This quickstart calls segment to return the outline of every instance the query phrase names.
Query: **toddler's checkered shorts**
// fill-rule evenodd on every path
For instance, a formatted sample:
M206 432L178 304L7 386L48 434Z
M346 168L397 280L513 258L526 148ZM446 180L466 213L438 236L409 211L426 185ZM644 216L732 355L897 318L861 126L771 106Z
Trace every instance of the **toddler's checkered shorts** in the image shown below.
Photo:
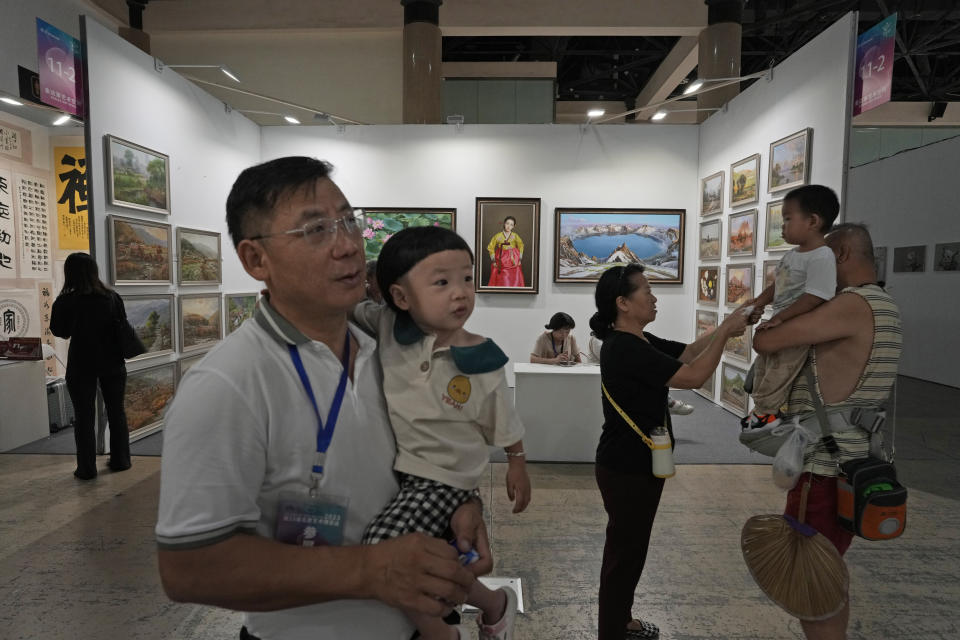
M436 481L399 473L400 489L396 497L373 519L364 532L362 540L363 544L374 544L381 541L414 532L422 532L432 537L441 537L448 538L450 518L458 507L469 500L473 492L452 487Z

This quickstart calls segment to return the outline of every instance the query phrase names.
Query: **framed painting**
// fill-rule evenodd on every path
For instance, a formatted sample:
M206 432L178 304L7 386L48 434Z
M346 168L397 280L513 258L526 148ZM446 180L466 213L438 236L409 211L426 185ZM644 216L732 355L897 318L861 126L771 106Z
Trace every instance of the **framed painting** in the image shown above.
M718 288L719 274L720 270L718 266L699 266L698 272L697 303L712 306L718 306Z
M118 216L108 215L107 219L110 256L110 273L111 283L117 285L134 285L171 284L171 226L168 224Z
M715 329L718 325L718 313L713 311L697 309L695 315L695 339L698 339L708 332Z
M143 344L147 348L145 353L130 360L139 360L174 352L174 296L170 294L158 295L121 295L128 321Z
M393 234L407 227L428 226L437 226L456 231L456 208L421 208L363 207L363 212L368 226L364 231L365 254L366 260L376 260L383 245Z
M755 208L744 212L731 215L728 222L727 253L728 257L754 256L756 252L756 244L755 239L756 233L758 212Z
M106 135L104 139L109 203L114 206L170 215L170 201L169 156L111 135Z
M722 171L706 177L701 180L701 216L708 216L721 213L723 209L723 198L724 172Z
M644 272L651 284L681 284L683 277L684 231L685 209L579 209L557 208L555 212L554 282L597 282L604 271L612 267L631 263L644 265Z
M208 349L222 338L221 309L221 298L220 293L204 294L186 294L179 297L179 316L180 351L185 352Z
M885 282L886 278L887 251L887 247L874 247L874 263L878 282Z
M124 400L125 411L131 440L139 439L156 431L162 427L165 410L175 394L177 379L175 363L170 362L128 372Z
M718 260L721 256L721 243L722 223L721 219L711 220L700 224L699 244L699 250L698 255L700 260Z
M731 165L730 198L731 207L738 207L758 202L759 196L759 182L760 154L754 154Z
M806 128L770 144L768 168L768 193L774 193L788 190L808 183L810 168L810 153L812 141L812 128Z
M729 338L724 345L724 353L731 357L749 364L751 360L752 350L752 326L748 325L745 331L742 335Z
M782 215L783 201L767 202L766 209L765 234L765 243L764 247L766 251L771 252L785 251L793 249L796 245L791 244L786 241L783 236L783 219Z
M960 242L944 243L935 245L934 260L934 271L960 271Z
M202 353L194 355L182 357L176 362L177 368L177 384L179 385L185 375L190 368L201 361L206 355Z
M225 334L228 335L241 326L247 319L252 318L255 310L257 301L259 296L255 291L250 293L232 293L224 294L224 318Z
M776 276L776 270L780 260L765 260L762 264L762 290L766 290L769 286L773 286L775 284Z
M722 404L740 417L745 416L748 412L749 398L744 389L744 383L748 371L723 361L721 368L721 390L720 399Z
M893 273L907 272L921 272L925 271L925 264L926 246L920 245L916 246L898 247L894 249Z
M539 270L539 239L541 202L539 198L478 198L476 200L475 270L475 286L478 293L517 293L538 294Z
M753 297L754 273L754 264L732 264L727 266L725 306L729 307L737 307Z
M698 394L713 401L715 398L716 372L715 370L701 388L693 390Z
M222 279L221 234L216 232L178 227L177 231L178 265L178 283L191 285L198 284L220 284Z

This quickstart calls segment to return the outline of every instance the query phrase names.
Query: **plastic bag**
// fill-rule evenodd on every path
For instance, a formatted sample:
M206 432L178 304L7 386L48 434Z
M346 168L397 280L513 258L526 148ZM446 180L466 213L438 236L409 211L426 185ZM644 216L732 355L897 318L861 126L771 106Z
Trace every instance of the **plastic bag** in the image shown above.
M793 430L778 451L772 466L772 472L774 483L783 490L788 491L793 488L802 472L804 461L804 453L808 444L812 439L808 431L795 419L793 423L788 426Z

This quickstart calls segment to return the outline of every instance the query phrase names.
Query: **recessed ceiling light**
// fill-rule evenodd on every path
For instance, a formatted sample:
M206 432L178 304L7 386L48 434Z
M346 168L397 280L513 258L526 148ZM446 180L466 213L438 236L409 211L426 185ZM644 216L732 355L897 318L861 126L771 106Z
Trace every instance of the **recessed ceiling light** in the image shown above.
M605 114L605 109L590 109L587 113L588 117L594 118L595 117L599 117Z
M683 92L684 95L688 95L700 89L704 85L703 80L696 79L687 86Z
M300 124L300 121L294 117L287 115L284 116L285 121L289 123L289 124L298 125Z
M651 120L655 120L656 121L664 119L667 115L667 111L661 110L655 113L651 118Z
M0 101L11 105L18 106L23 106L23 103L19 101L12 98L6 97L0 97Z

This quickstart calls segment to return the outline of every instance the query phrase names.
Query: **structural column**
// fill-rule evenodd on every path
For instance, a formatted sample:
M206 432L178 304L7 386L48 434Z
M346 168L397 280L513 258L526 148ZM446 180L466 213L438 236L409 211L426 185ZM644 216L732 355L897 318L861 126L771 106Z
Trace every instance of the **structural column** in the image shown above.
M441 35L439 27L439 10L442 0L400 0L404 10L403 50L403 123L408 124L440 124L442 117L441 66L442 58Z
M743 0L704 0L708 7L708 26L702 30L699 36L698 69L698 77L703 79L740 77L741 73L741 49ZM739 82L728 86L713 90L698 96L698 108L719 108L740 93ZM700 112L697 118L701 121L711 114L709 112Z

